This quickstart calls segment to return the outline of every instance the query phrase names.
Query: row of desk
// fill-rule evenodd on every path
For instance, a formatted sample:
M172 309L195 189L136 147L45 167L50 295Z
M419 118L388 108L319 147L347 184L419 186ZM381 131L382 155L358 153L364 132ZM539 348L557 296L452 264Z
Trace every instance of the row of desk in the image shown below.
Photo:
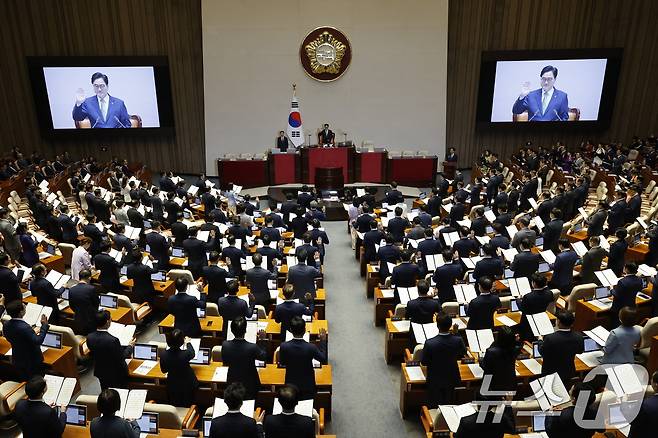
M352 146L333 148L301 148L299 152L291 151L287 153L269 153L266 159L217 159L217 169L221 187L225 188L231 182L247 188L294 183L315 184L315 169L330 167L342 168L344 183L363 182L379 183L395 181L402 185L421 187L433 186L439 159L435 156L392 156L384 149L358 151Z

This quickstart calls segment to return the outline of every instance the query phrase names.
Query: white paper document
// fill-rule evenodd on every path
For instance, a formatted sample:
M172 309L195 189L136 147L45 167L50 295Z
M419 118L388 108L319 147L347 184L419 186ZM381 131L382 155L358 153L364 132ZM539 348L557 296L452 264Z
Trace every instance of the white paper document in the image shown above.
M77 382L75 378L66 378L59 376L49 375L47 374L43 377L47 385L47 390L43 397L44 402L49 405L66 406L68 405L72 397Z
M463 418L474 414L477 412L473 405L469 403L461 405L440 405L439 408L451 432L455 433L458 430L461 418Z
M142 416L143 410L147 395L147 390L137 389L132 390L113 388L119 393L121 400L120 408L116 415L125 419L138 419Z
M417 344L424 344L427 339L431 339L439 334L439 330L437 324L433 323L421 324L412 322L411 327Z
M494 337L492 329L474 330L468 330L467 328L466 332L467 340L469 348L472 352L483 353L492 345L494 341Z
M532 291L528 277L520 277L518 278L512 278L508 279L510 292L513 297L518 298L522 297Z
M524 359L520 361L524 366L530 370L533 375L539 375L541 374L542 366L537 360L533 358L528 358L530 359Z
M401 304L405 305L411 300L418 298L418 290L416 286L407 288L403 287L397 287L397 289Z
M534 336L538 337L553 333L554 331L554 327L550 320L549 315L545 312L529 315L525 315L527 319Z
M228 412L228 407L224 401L224 400L220 398L216 398L213 408L213 412L212 417L215 418L224 415ZM255 400L244 400L240 408L240 412L247 417L252 418L254 413L255 407Z
M421 367L419 366L410 366L405 368L410 381L425 381L426 377Z
M570 397L562 381L557 373L554 373L530 382L531 388L542 410L547 411L553 407L561 405L569 401Z
M128 346L130 342L134 336L136 328L136 325L125 325L115 322L111 322L107 332L119 339L122 346Z
M391 322L392 324L398 332L409 332L410 328L410 321L408 320L402 320L400 321L393 321Z
M425 259L428 272L432 272L436 270L436 268L443 266L445 262L442 255L440 254L430 254L425 256Z
M217 367L214 372L212 379L213 382L222 382L222 383L227 381L228 367L223 366L221 367Z
M505 315L501 315L495 317L500 323L506 326L511 327L518 325L518 323L514 321L514 320Z
M587 253L587 248L583 242L582 241L578 241L571 244L574 250L579 257L581 257L585 254Z
M468 304L472 300L478 297L473 284L458 284L453 286L457 302L461 304Z
M605 346L608 336L609 338L610 332L602 326L598 326L591 330L582 332L596 342L599 346Z
M299 401L295 407L295 412L296 414L312 418L313 414L313 399ZM277 397L274 400L273 410L272 414L274 415L281 414L283 410L281 405Z

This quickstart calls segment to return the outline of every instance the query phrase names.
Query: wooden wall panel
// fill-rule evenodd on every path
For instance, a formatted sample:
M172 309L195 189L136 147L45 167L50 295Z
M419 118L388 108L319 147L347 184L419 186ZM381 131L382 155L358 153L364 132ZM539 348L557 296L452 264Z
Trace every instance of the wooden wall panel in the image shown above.
M658 68L658 39L655 32L655 19L658 15L658 3L654 0L551 0L543 1L511 0L455 0L450 2L449 10L447 146L457 147L461 167L469 167L485 147L499 152L506 157L530 139L535 145L548 146L558 141L577 147L584 139L629 141L633 135L645 136L655 131L658 120L658 89L655 79ZM615 107L610 126L606 131L580 131L568 132L540 130L477 130L475 121L480 70L481 51L588 48L622 47L624 51Z
M154 170L174 170L180 172L202 172L205 165L205 145L203 121L203 90L201 12L200 0L110 0L102 1L76 0L1 0L0 5L0 123L0 150L7 150L15 144L27 151L36 150L47 156L68 150L76 157L83 155L94 155L103 159L116 155L144 163ZM176 136L110 140L54 141L41 138L35 112L33 98L26 65L26 56L168 56L170 69ZM100 146L108 146L108 151L104 153L100 151Z

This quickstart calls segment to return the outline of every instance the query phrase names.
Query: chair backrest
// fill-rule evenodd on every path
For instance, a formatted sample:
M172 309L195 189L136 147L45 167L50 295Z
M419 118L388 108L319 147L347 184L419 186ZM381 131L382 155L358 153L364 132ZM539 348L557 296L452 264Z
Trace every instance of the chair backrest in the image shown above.
M188 282L190 285L194 283L194 279L192 274L191 271L183 269L172 269L168 271L168 277L173 281L177 280L179 278L185 278Z
M653 317L647 321L641 330L641 339L639 347L640 349L650 347L652 342L652 338L658 334L658 317Z
M631 151L630 149L627 157L631 162L632 160L636 160L639 154L639 151L635 149L631 149Z
M394 317L399 318L405 318L406 316L406 305L404 304L397 304L394 311Z
M412 356L412 361L420 361L422 357L422 354L424 345L422 344L417 344L414 348Z
M507 177L507 176L509 173L509 168L506 166L505 166L502 171L502 173L503 177Z
M72 195L74 194L74 188L71 181L71 178L67 178L67 180L66 181Z
M567 297L567 309L575 313L576 306L576 302L581 299L593 297L597 286L595 283L587 283L581 285L575 286Z
M444 313L451 315L457 315L459 312L459 303L455 302L444 302L442 305L442 309Z
M166 429L180 430L183 424L182 422L183 418L180 417L176 407L167 404L149 403L144 404L144 412L155 413L159 413L159 427Z
M554 174L554 170L553 169L549 169L546 176L546 184L548 185L550 182Z
M5 381L0 384L0 400L4 400L0 405L0 414L2 417L6 417L12 414L18 401L26 397L25 390L25 383L21 383L13 381Z
M560 295L560 290L558 289L551 289L551 290L553 294L553 302L550 303L547 308L547 311L553 314L557 313L556 312L556 301Z
M62 254L65 266L70 268L71 264L72 254L76 247L72 244L66 243L59 243L58 246Z
M655 186L652 190L649 196L650 201L652 201L657 198L658 192L658 186Z
M80 348L81 342L81 338L78 338L70 327L55 325L51 324L49 327L49 331L53 331L62 335L62 345L68 346L72 349L77 360L81 360L87 358L82 353Z
M279 363L279 357L280 347L277 347L274 352L273 355L273 363L275 363L275 364Z
M267 316L266 311L264 306L260 305L255 305L254 308L256 310L258 319L265 319Z
M99 416L99 412L97 408L97 401L98 395L79 395L76 400L75 404L86 406L87 410L87 418L89 419L94 418Z
M216 303L206 303L206 316L219 316L218 308L218 304Z
M213 346L211 350L211 361L217 362L221 362L222 360L222 350L221 346Z
M651 180L648 184L644 191L645 196L646 195L649 195L652 191L656 185L656 181L655 180Z

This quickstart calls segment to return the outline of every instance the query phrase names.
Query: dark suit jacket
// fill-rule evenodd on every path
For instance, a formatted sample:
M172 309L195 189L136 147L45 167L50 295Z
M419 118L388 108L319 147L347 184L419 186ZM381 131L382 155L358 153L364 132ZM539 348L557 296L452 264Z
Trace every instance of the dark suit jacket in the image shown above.
M66 416L65 412L58 415L56 410L40 400L34 400L24 399L17 402L13 414L23 434L23 438L41 438L46 437L53 438L57 438L61 437L65 427Z
M463 237L453 243L453 250L458 253L459 256L465 258L470 257L471 253L477 253L479 248L478 241L474 240L467 237Z
M569 406L562 410L558 416L546 416L546 423L545 421L546 432L550 438L592 438L596 432L604 432L604 430L585 429L580 427L574 420L574 406ZM593 420L596 416L596 411L590 406L583 415L586 420ZM631 433L630 437L633 438Z
M608 212L608 216L607 221L609 230L614 231L618 228L623 226L625 221L625 217L627 204L624 198L615 202L610 208Z
M279 137L277 137L277 141L276 145L278 149L283 152L286 152L288 148L288 141L287 137L284 136L283 138Z
M516 432L515 420L512 411L511 407L507 406L500 421L494 421L495 415L492 411L488 411L483 422L477 422L478 413L461 418L458 429L454 436L456 438L503 438L505 434L512 434Z
M106 331L98 330L90 333L87 337L87 345L90 351L90 355L95 361L94 374L99 380L102 388L112 387L127 388L128 374L128 368L125 359L131 356L132 347L123 347L118 339Z
M106 235L98 229L96 225L92 224L85 224L82 228L84 235L90 238L92 241L89 252L92 256L98 254L100 251L100 247L103 240Z
M463 277L463 272L461 264L457 262L450 263L447 263L435 270L433 277L435 283L438 290L438 294L439 300L442 304L447 301L455 301L455 296L454 287L455 282Z
M566 385L576 374L574 359L575 355L583 352L584 346L583 335L579 332L568 330L557 330L556 332L543 337L543 341L539 347L539 351L543 358L542 369L542 375L548 375L557 372L561 379Z
M219 299L218 306L219 315L222 316L224 325L224 331L226 332L229 322L240 316L247 318L251 317L253 313L253 307L248 304L236 295L227 295Z
M158 272L147 265L142 264L141 261L138 263L133 263L127 266L127 277L133 280L134 284L132 290L135 302L141 303L145 301L151 302L154 298L155 290L151 278L151 274Z
M22 300L22 295L17 277L12 270L4 266L0 266L0 293L4 294L5 300L5 305L13 301L18 300L18 301Z
M55 290L53 286L49 281L42 277L43 278L36 278L30 282L30 290L33 296L37 297L37 304L53 308L49 321L52 323L57 323L59 319L58 299L61 294L59 290Z
M623 276L623 267L625 263L625 257L626 251L628 247L627 241L623 239L612 243L610 247L608 258L607 268L612 270L618 276Z
M300 299L300 302L290 301L287 300L275 306L274 314L274 318L276 322L281 324L281 331L282 333L288 330L292 319L296 316L309 315L313 315L313 300L308 308Z
M295 384L300 391L299 396L300 400L311 398L315 395L316 390L314 369L312 363L313 359L325 364L327 360L326 347L326 342L321 342L319 347L302 339L293 339L287 342L283 342L280 347L279 358L280 363L286 366L285 384Z
M380 278L384 279L391 275L388 269L388 262L395 264L400 258L400 249L392 244L386 244L388 245L381 246L377 254L377 258L379 259L380 263Z
M515 256L509 268L514 272L514 278L525 277L529 277L538 270L539 265L542 260L540 254L535 254L529 251L522 251Z
M106 417L106 415L92 419L90 426L91 438L139 438L140 434L140 429L136 421L129 422L120 417L114 416Z
M658 394L644 399L637 417L632 421L629 436L629 438L639 438L652 436L658 427Z
M640 195L635 195L627 204L625 212L625 222L630 223L634 222L641 214L641 207L642 201Z
M265 418L264 423L265 434L267 438L288 438L292 437L299 438L315 438L315 426L312 418L294 413L289 415L283 413L276 415L269 415Z
M210 434L210 438L259 438L260 434L260 429L253 418L246 416L239 412L234 413L230 413L214 418L211 423Z
M366 263L376 260L377 251L375 247L375 244L379 245L382 240L385 236L381 231L377 230L371 230L366 232L363 239L364 251L364 256Z
M457 221L462 221L465 213L465 205L460 202L456 202L453 206L449 213L449 217L451 221L451 225L455 227L458 226Z
M108 291L116 293L119 291L120 285L120 272L121 264L108 254L104 253L101 253L94 256L93 261L96 268L100 270L99 281L102 286Z
M439 301L429 297L419 297L408 302L406 310L406 318L412 322L421 324L432 323L434 315L440 312L441 308Z
M222 344L222 357L223 365L229 367L227 380L227 384L235 382L241 382L245 387L247 391L245 399L255 399L258 393L260 386L260 381L257 369L255 365L256 360L266 361L266 351L256 344L251 343L243 339L233 339Z
M479 261L475 264L475 268L473 272L473 278L477 281L481 277L485 276L489 276L495 278L503 276L504 272L504 264L502 259L498 257L485 257Z
M272 242L277 242L281 240L281 236L280 232L277 228L271 227L267 226L269 227L262 228L261 231L261 240L265 235L269 235Z
M166 237L157 232L151 232L146 234L145 239L150 249L150 254L157 260L159 269L167 270L169 266L169 252L170 244Z
M494 325L493 317L497 309L501 307L501 301L497 295L489 294L481 294L469 302L466 313L469 318L467 325L468 329L476 330L483 329L493 329Z
M568 98L566 93L553 87L553 92L545 110L542 113L542 99L543 97L542 88L531 91L522 99L515 99L512 110L513 114L520 114L527 110L528 116L528 120L537 122L544 121L568 121L569 115Z
M71 243L75 243L78 235L77 227L73 221L69 216L65 214L61 214L57 219L60 226L62 230L62 238L64 242Z
M603 258L607 255L607 251L601 247L597 247L591 248L582 256L582 264L580 274L582 283L586 283L597 282L594 272L600 270Z
M515 361L518 354L518 348L508 351L501 348L495 344L488 348L480 361L480 365L486 374L492 375L492 378L489 390L498 391L512 391L516 389L516 384Z
M190 343L185 350L179 349L168 349L163 352L160 357L160 368L164 373L168 373L167 378L167 391L170 404L181 407L186 406L188 407L195 402L195 392L199 385L198 381L194 372L190 365L189 361L195 357L195 351Z
M386 193L385 202L390 205L393 205L404 202L404 197L400 191L396 189L391 189L390 191Z
M603 234L603 229L607 216L607 212L604 210L600 210L590 216L587 222L587 232L588 236L598 236Z
M11 361L19 375L25 380L29 380L34 375L43 375L44 371L43 356L40 347L47 333L49 325L47 324L41 325L39 335L35 334L34 330L24 320L12 318L4 323L4 336L8 340L12 347L12 354Z
M412 227L411 226L408 220L400 216L395 217L390 219L387 226L388 231L393 237L396 242L402 242L404 239L404 233L405 229Z
M212 302L216 302L227 293L226 279L231 277L229 271L216 265L211 265L202 267L202 275L204 279L208 284L208 300Z
M556 254L556 259L552 267L553 271L551 282L551 284L555 286L561 290L565 289L573 283L573 269L575 264L578 259L578 255L572 250L568 250Z
M246 271L246 282L255 298L255 304L262 305L266 307L268 306L270 299L268 284L268 280L276 279L276 275L264 268L258 266Z
M70 288L69 293L69 302L71 309L75 312L74 317L76 324L80 331L79 334L86 335L96 330L96 324L95 317L99 304L99 297L94 286L84 283L80 283Z
M557 219L558 220L553 220L545 224L545 227L543 231L543 239L544 237L543 249L545 250L549 249L555 252L558 251L558 242L560 238L562 231L564 221Z
M316 294L315 278L321 276L321 272L316 268L303 264L297 264L297 265L290 267L288 273L288 283L292 284L294 289L294 298L303 298L306 293L311 293L314 299Z
M453 388L458 385L461 381L458 365L458 361L466 355L466 347L461 337L449 334L440 334L427 340L422 351L421 363L427 366L427 382L431 403L436 404L436 389Z
M472 221L471 225L471 229L477 237L478 236L484 236L486 233L486 228L488 224L487 218L483 217L477 217Z
M222 256L230 259L231 263L230 268L230 272L233 276L237 276L242 275L241 259L246 258L245 253L241 249L234 246L225 247L222 251Z
M613 301L611 311L612 315L617 315L620 309L627 306L635 308L636 294L642 290L643 283L640 277L636 275L628 275L621 278L617 284L611 292L613 296Z
M412 287L416 286L417 280L421 278L422 273L418 265L412 263L404 262L394 268L391 277L391 284L401 287Z
M174 316L174 327L182 330L185 335L194 338L201 337L202 334L199 320L196 309L199 308L205 308L204 294L201 294L202 299L200 300L193 296L180 292L168 298L167 306L168 312Z
M182 245L184 250L188 257L188 266L193 272L196 270L200 271L202 266L207 266L207 258L206 251L212 249L215 239L213 238L208 242L204 242L196 238L189 238L184 240Z

